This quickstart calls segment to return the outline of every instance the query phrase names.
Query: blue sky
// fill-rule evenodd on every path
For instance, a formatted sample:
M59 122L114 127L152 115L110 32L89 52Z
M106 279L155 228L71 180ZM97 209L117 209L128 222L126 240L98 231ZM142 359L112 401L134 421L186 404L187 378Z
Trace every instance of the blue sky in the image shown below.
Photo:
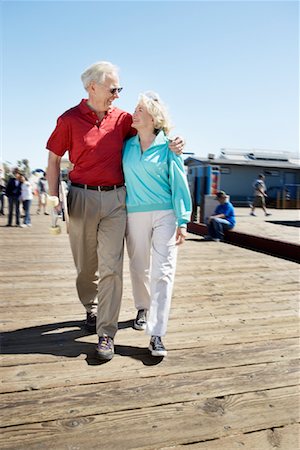
M298 116L298 1L181 1L121 1L31 1L10 1L1 3L2 39L2 109L2 159L13 164L19 159L28 158L32 168L45 167L47 163L46 142L55 125L57 117L67 109L77 104L86 96L79 76L91 64L100 60L109 60L120 67L120 79L124 89L116 105L132 113L139 93L148 90L156 90L168 106L175 127L173 133L183 135L187 142L185 150L205 157L209 153L219 154L220 148L269 149L297 152L299 143Z

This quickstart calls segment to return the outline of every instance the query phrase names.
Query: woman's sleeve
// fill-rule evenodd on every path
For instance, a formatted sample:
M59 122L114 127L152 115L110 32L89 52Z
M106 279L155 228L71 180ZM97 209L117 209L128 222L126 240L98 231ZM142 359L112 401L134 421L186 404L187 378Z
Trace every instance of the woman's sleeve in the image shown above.
M169 165L169 180L172 196L172 200L173 206L177 220L178 226L183 226L187 224L190 220L191 213L192 209L192 204L190 192L186 176L183 160L181 155L177 155L168 149L169 153L168 155Z

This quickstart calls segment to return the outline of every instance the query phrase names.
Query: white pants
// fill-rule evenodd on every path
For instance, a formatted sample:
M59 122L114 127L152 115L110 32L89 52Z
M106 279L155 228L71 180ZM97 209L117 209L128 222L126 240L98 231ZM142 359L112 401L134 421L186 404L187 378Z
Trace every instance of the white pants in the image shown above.
M166 333L169 314L176 266L177 246L175 245L176 239L176 219L173 210L167 210L165 211L159 211L128 213L127 218L126 241L128 253L130 260L130 270L133 295L136 309L148 309L147 327L145 332L151 336L164 336Z

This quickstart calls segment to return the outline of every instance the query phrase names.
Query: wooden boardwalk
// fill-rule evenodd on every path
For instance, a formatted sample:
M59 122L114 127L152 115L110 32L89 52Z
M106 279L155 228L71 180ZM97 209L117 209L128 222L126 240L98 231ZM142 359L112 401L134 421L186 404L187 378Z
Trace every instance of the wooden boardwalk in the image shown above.
M163 361L150 357L147 349L148 339L143 333L131 329L134 312L128 273L128 261L125 257L124 278L124 292L119 331L116 337L116 354L111 362L100 365L95 358L96 335L86 335L82 327L84 312L77 298L74 284L75 272L66 233L54 237L48 233L49 217L34 215L32 229L4 228L5 220L0 218L0 284L2 335L1 386L1 449L92 450L170 449L209 450L299 450L299 264L222 243L207 242L191 234L179 253L177 274L168 333L164 341L169 352Z

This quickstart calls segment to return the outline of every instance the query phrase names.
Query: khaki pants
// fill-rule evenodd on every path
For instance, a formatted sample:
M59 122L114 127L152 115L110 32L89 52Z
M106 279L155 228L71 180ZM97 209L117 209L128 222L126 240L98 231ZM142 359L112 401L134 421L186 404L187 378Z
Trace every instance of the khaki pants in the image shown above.
M97 334L101 337L104 333L113 338L117 331L122 292L123 251L124 247L124 236L126 224L126 214L125 203L126 191L124 186L110 191L94 191L71 186L68 196L68 207L70 218L69 234L71 247L77 272L76 286L79 298L87 312L97 313Z

